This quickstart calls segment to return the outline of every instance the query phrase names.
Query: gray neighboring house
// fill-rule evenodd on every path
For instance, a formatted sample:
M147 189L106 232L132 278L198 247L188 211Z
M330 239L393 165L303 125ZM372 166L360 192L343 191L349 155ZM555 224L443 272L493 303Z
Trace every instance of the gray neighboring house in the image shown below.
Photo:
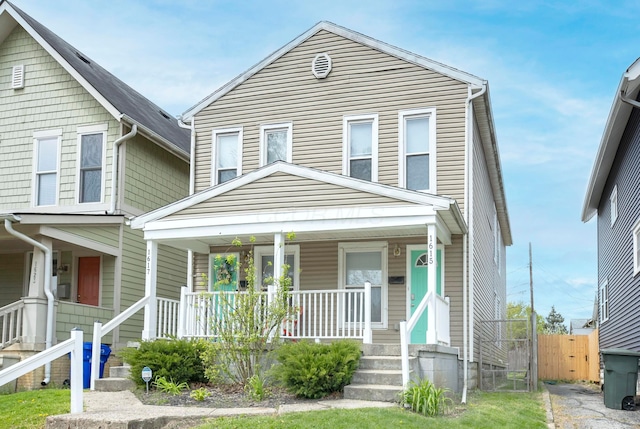
M145 243L141 232L130 229L128 219L167 204L188 195L190 150L189 131L179 127L178 121L7 0L0 3L0 356L5 363L25 358L69 337L71 328L81 327L89 341L95 319L107 322L144 296ZM178 298L180 286L186 283L186 252L160 246L159 253L158 297ZM68 359L64 358L42 373L40 369L20 379L19 386L26 388L39 386L41 380L61 383L68 375ZM114 348L140 338L143 323L141 311L102 340Z
M596 216L597 222L598 278L598 316L600 349L615 348L624 348L640 352L640 252L640 105L638 101L640 90L640 59L634 62L623 74L612 105L588 184L582 214L582 221L586 222Z

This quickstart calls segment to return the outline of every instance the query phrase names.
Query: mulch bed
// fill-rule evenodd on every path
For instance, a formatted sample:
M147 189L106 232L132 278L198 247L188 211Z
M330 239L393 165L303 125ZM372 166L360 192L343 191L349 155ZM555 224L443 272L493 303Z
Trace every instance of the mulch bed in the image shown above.
M149 405L153 405L214 408L246 408L250 407L263 408L276 408L281 405L288 404L314 403L318 400L299 398L280 387L270 387L264 400L260 401L253 399L250 395L246 393L241 385L192 385L190 388L194 390L203 387L211 394L202 401L198 401L190 396L190 390L186 390L179 395L172 395L154 390L150 390L148 395L144 389L139 389L134 392L143 404ZM342 393L337 393L322 399L342 399Z

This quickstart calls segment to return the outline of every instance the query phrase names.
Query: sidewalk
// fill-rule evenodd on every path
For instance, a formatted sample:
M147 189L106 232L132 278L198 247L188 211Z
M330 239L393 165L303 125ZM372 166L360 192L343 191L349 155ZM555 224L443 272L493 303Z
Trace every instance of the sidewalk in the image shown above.
M351 409L356 408L372 408L393 407L398 405L387 402L360 401L343 399L337 400L321 400L315 403L295 404L283 405L277 408L205 408L143 405L131 391L113 392L84 391L85 412L81 414L70 414L51 416L47 418L45 429L64 429L87 428L114 429L151 428L187 428L203 423L205 419L217 417L245 415L266 415L337 408Z

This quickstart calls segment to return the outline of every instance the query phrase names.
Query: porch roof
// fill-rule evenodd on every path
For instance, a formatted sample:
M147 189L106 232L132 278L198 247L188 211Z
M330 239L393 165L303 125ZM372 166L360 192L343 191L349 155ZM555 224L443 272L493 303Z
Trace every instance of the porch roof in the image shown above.
M450 243L451 235L466 233L466 226L456 201L451 198L403 189L282 162L276 162L230 181L207 189L191 196L131 220L131 228L144 230L145 238L180 248L207 253L211 245L228 245L231 239L237 236L254 236L258 242L271 242L275 232L296 232L296 241L304 241L421 236L426 235L426 224L435 224L438 228L438 237L445 243Z

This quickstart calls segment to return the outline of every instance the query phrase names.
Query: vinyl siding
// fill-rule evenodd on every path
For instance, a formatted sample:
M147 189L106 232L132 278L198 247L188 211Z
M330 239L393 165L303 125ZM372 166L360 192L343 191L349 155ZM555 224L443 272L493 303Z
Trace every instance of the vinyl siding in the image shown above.
M57 129L62 129L62 139L59 176L59 206L76 206L77 130L78 125L108 125L107 140L112 142L120 131L114 118L24 30L18 25L0 46L0 132L0 209L24 209L32 206L32 177L34 165L33 132ZM25 88L16 90L10 88L12 65L25 64ZM105 200L110 201L110 169L104 172L106 176ZM106 165L111 165L111 148L107 143Z
M344 115L375 113L379 114L379 182L394 186L398 185L398 112L405 109L435 107L437 118L437 147L438 193L453 196L463 208L464 134L465 102L467 95L467 85L457 81L325 31L321 31L304 42L201 111L196 117L197 146L194 158L196 171L196 192L211 185L212 129L243 126L243 173L259 167L259 125L291 121L293 125L293 163L340 174L342 170L342 131ZM318 52L327 52L333 60L333 68L327 79L317 80L310 71L311 61Z
M189 179L189 164L179 159L142 136L138 135L124 144L123 157L125 161L124 184L124 202L129 206L134 207L144 212L152 210L180 199L188 195Z
M640 274L633 276L633 247L632 228L640 218L640 114L638 109L633 109L621 141L598 207L597 229L598 233L598 285L607 280L609 319L599 326L600 348L624 348L640 352L640 331L637 324L640 319ZM618 217L612 228L610 224L610 194L617 184Z
M481 332L481 322L487 320L496 320L495 312L496 292L500 302L500 319L506 318L506 282L503 269L499 270L494 258L495 244L494 232L495 226L495 207L493 194L490 184L485 156L477 128L474 134L473 157L473 258L473 315L474 330L473 334L474 348L474 359L479 359L479 343ZM483 351L483 362L488 362L490 355L491 349L484 346ZM501 259L498 264L502 264L505 252L504 245L500 250Z
M119 247L119 226L99 226L83 225L85 226L56 227L58 230L75 235L79 237L99 243L116 248Z

